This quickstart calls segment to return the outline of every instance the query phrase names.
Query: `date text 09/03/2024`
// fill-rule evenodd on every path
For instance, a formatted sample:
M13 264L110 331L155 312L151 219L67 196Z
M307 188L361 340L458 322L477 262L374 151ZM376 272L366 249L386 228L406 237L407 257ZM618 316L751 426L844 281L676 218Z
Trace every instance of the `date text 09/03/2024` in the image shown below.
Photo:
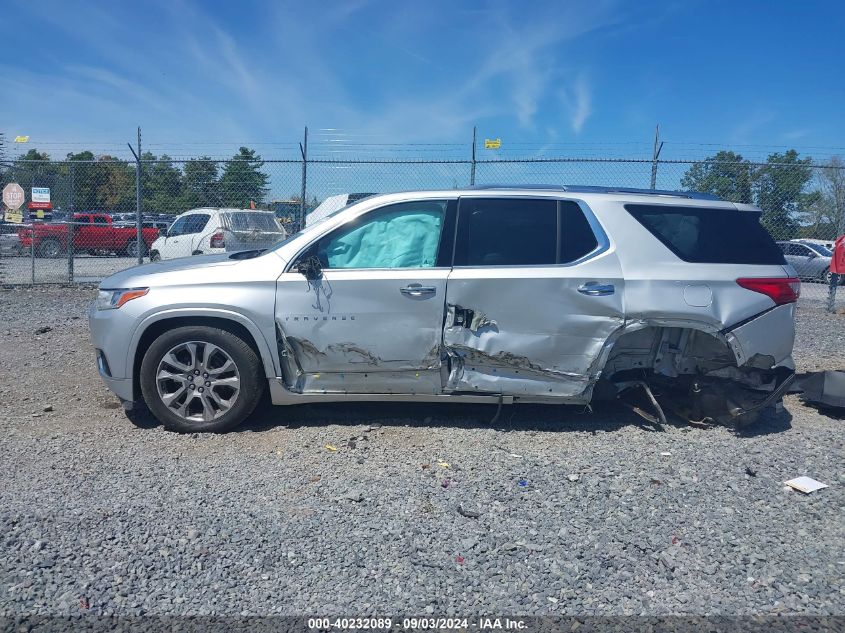
M409 617L400 620L387 617L380 618L376 617L363 618L351 617L337 617L333 618L308 618L307 625L308 629L317 631L340 630L467 630L525 630L528 624L520 619L493 617L463 618Z

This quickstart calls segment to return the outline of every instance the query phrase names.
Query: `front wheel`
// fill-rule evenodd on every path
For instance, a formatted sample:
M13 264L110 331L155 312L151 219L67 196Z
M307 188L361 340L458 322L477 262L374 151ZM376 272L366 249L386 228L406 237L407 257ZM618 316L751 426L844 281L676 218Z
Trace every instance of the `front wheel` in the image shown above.
M265 384L258 355L242 338L225 330L203 326L188 326L174 329L163 334L153 342L143 358L140 376L142 394L149 409L168 429L180 432L225 432L241 424L254 409L260 400Z
M152 250L150 254L150 261L152 262L156 262L161 261L161 257L159 252L155 250Z
M137 258L139 255L139 242L134 239L128 241L125 249L127 256ZM146 254L146 245L142 242L140 245L140 255L143 256Z

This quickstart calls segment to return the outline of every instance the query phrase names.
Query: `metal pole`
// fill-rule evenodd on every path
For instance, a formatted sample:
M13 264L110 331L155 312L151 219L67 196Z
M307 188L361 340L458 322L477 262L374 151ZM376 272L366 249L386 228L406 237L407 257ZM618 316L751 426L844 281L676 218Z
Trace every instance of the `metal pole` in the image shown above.
M659 155L662 148L663 144L659 139L659 125L657 125L655 131L652 165L651 174L650 187L652 190L656 189L656 184L658 164Z
M473 128L472 153L472 158L470 180L470 185L473 186L475 185L476 173L476 153L477 133L477 129L475 125Z
M68 282L72 284L74 277L74 186L74 182L75 172L72 160L69 164L70 189L68 203L69 208L67 222L68 231L67 252Z
M297 231L302 229L305 225L306 207L307 163L308 135L308 129L307 125L304 129L304 136L303 143L300 144L300 148L302 157L302 167L301 196L299 217L295 227Z
M143 256L145 244L143 240L142 225L141 194L141 162L140 158L142 153L141 146L141 129L139 125L137 129L137 144L136 167L136 213L137 233L136 237L137 241L137 262L139 265L143 264Z
M31 237L30 242L31 272L31 285L35 286L35 248L34 244L35 240L35 230L30 218L29 224Z
M26 220L29 224L31 233L31 244L30 248L31 262L31 284L35 286L35 249L34 245L35 239L35 234L34 223L31 214L28 209L24 211ZM34 186L34 169L31 173L31 186ZM25 205L26 196L24 196L24 203Z

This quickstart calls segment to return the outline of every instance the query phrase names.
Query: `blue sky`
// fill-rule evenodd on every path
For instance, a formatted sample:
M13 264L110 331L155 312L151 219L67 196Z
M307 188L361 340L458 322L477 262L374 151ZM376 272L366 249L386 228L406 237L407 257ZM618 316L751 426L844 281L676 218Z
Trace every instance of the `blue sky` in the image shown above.
M352 0L344 2L172 1L51 2L46 0L5 0L0 129L10 137L27 133L33 146L61 155L76 144L121 154L139 124L150 147L174 155L227 154L236 144L279 143L257 147L266 155L292 152L306 123L318 141L334 138L401 144L451 142L468 143L475 124L481 137L501 137L507 148L575 145L596 155L609 142L617 153L648 153L655 122L675 155L701 151L683 142L745 147L748 156L791 145L817 155L837 153L845 143L845 45L845 4L840 2L742 1L615 2L608 0L541 2L476 2Z

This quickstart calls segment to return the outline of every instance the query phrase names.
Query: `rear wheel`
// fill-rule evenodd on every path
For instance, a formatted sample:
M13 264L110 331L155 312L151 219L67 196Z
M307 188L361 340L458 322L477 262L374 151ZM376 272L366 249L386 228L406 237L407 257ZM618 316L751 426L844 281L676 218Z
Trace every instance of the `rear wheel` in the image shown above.
M57 239L51 238L47 238L42 241L38 248L38 252L41 257L50 258L58 258L62 253L62 245Z
M187 326L168 331L153 342L142 360L140 377L141 389L146 403L151 411L168 429L180 432L222 432L240 425L254 409L262 395L265 380L262 376L260 360L255 352L243 339L225 330L203 326Z

